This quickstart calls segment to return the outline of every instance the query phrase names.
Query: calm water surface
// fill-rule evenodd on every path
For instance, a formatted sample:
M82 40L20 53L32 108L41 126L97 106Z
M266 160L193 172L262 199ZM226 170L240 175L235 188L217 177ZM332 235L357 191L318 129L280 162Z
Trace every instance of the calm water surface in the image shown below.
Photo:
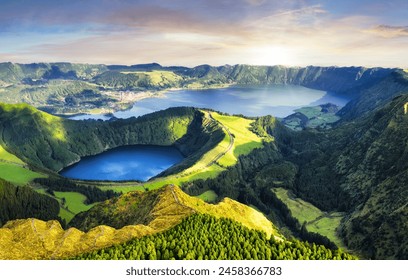
M292 114L294 110L306 106L310 106L322 104L330 102L340 106L344 106L348 100L335 94L293 85L275 85L267 87L244 87L239 88L235 87L218 89L194 90L182 90L165 93L163 97L159 98L148 98L135 103L131 109L114 113L114 117L123 118L135 117L172 107L183 106L188 106L202 108L207 108L231 114L241 114L252 117L268 115L272 115L278 117L284 117ZM102 115L83 115L74 117L72 119L85 119L92 118L105 120L109 118Z
M184 156L174 147L135 145L115 148L97 155L83 158L77 163L60 171L60 175L70 178L88 180L109 180L113 181L128 180L135 180L146 181L172 166L182 161Z

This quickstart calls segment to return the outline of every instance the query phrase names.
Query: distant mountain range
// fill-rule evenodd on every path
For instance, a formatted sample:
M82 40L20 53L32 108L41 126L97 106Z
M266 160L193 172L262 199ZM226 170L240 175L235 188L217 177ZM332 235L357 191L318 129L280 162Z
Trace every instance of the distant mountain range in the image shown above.
M117 65L97 65L62 63L17 64L9 63L0 63L0 101L9 103L24 102L53 113L65 114L83 112L94 112L98 110L108 112L129 107L136 99L127 100L120 93L115 94L111 91L130 91L134 92L149 91L156 91L173 88L198 88L221 87L232 85L253 85L294 84L316 89L340 93L352 97L356 95L356 90L379 81L398 69L351 67L296 67L274 66L228 65L216 67L208 65L203 65L192 68L172 66L164 67L156 63L127 66Z

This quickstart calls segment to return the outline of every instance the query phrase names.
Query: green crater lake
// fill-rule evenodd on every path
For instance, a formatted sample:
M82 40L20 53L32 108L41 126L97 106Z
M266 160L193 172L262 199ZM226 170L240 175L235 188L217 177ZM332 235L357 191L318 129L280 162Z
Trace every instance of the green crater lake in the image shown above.
M96 155L82 158L79 162L62 170L59 174L68 178L86 180L105 180L114 181L131 180L146 181L172 166L180 162L184 159L183 155L175 147L143 145L128 146L118 147Z

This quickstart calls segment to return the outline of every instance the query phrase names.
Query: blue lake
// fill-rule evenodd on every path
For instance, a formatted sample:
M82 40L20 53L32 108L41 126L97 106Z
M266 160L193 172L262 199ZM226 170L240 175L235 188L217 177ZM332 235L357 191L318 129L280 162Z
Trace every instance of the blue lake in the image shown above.
M131 109L114 113L115 118L123 118L136 117L171 107L186 106L201 108L207 108L231 114L241 114L252 117L268 115L279 117L284 117L293 113L295 109L328 103L332 103L342 107L349 101L345 98L328 92L311 89L300 86L288 85L274 85L266 87L234 87L218 89L194 90L181 90L168 92L159 97L144 99L134 104ZM157 175L183 159L182 155L174 147L136 146L114 149L95 156L85 158L75 165L63 170L60 174L69 178L93 180L110 180L114 181L125 180L136 180L145 181ZM103 115L80 115L71 119L101 119L106 120L110 118Z
M85 157L75 164L62 170L59 174L65 177L74 179L91 180L108 180L112 181L131 180L135 180L146 181L172 166L182 161L184 158L180 152L175 147L171 147L143 145L134 145L132 146L126 146L115 148L94 156Z
M332 103L342 107L348 102L348 99L333 93L292 85L274 85L266 87L233 87L217 89L195 90L181 90L168 92L157 98L149 98L143 99L135 103L131 109L114 113L114 117L123 118L135 117L172 107L183 106L188 106L202 108L207 108L231 114L241 114L252 117L268 115L272 115L278 117L284 117L293 113L295 109L307 106L312 106L327 103ZM82 115L73 117L71 119L87 119L92 118L105 120L110 118L103 115Z

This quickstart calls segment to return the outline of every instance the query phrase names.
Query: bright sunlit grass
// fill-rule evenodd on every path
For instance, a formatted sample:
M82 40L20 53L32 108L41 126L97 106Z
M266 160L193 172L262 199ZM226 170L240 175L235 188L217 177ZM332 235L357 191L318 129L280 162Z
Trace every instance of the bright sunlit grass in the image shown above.
M36 178L46 177L45 175L35 172L16 164L4 162L0 162L0 178L1 178L17 185L24 185Z
M152 85L160 86L162 85L175 83L183 79L182 77L178 75L171 71L163 71L155 70L153 71L124 71L120 73L125 74L132 74L136 75L139 79L143 79L144 78L149 80Z
M16 156L8 152L1 146L0 147L0 160L5 160L3 161L11 162L19 164L24 164L24 162Z
M213 190L208 190L210 191L207 191L198 196L196 196L206 202L212 202L217 201L215 200L219 197L218 196Z

